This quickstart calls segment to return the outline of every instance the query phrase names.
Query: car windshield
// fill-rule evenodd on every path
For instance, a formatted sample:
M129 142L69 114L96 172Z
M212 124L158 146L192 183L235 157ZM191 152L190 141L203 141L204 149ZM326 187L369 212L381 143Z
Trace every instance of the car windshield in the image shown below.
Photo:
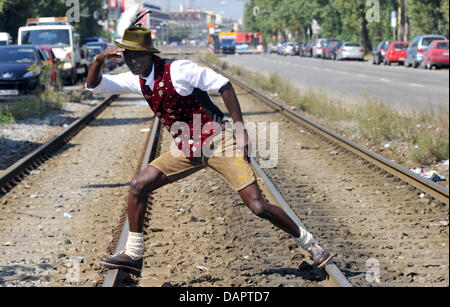
M345 46L348 47L360 47L360 44L358 43L345 43Z
M99 48L90 48L88 49L90 53L91 54L93 55L96 56L102 53L102 50Z
M424 38L422 41L422 45L425 46L429 46L432 41L437 40L442 40L442 37L426 37L428 38Z
M66 47L70 46L70 39L69 30L61 29L48 29L44 30L43 29L39 30L28 30L22 32L21 41L23 45L48 45L52 47Z
M5 49L0 49L0 63L34 63L36 60L34 49L28 48L3 48Z
M105 43L89 43L87 44L88 48L95 47L97 47L103 50L105 50L106 49L108 45Z
M407 50L409 45L407 44L395 44L394 46L394 50Z
M44 55L46 60L48 61L50 58L49 50L47 49L41 49L41 50Z
M436 47L436 49L447 49L448 51L449 47L449 42L441 42L443 43L438 43Z
M222 43L227 45L231 45L235 43L235 40L233 39L224 39L223 38Z

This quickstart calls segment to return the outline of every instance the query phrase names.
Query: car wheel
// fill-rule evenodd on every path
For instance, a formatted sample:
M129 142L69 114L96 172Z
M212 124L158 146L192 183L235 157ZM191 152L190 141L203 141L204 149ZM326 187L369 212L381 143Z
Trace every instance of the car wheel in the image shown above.
M418 68L420 64L415 61L414 60L413 67L413 68L417 69Z

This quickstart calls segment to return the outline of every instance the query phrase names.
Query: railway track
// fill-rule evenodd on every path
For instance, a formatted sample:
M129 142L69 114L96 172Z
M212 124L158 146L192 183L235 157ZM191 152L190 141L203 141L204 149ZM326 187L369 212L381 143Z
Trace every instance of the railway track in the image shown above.
M151 120L134 97L125 96L121 97L110 97L88 114L70 126L63 133L16 165L20 165L14 173L20 174L20 180L8 184L0 200L0 286L94 286L101 276L98 260L105 255L113 230L120 222L120 214L123 210L130 180L135 169L140 150L144 145L144 134ZM41 157L33 163L32 157ZM26 175L35 167L36 171Z
M280 154L278 166L267 170L269 176L300 218L316 236L329 244L330 250L336 253L335 261L353 285L360 286L448 286L448 189L417 175L397 164L305 118L238 80L218 70L232 80L245 103L251 107L247 121L277 121L281 123ZM366 274L373 268L379 275L374 279ZM245 98L250 93L251 99ZM313 164L315 171L310 171Z
M271 202L283 208L292 219L298 224L304 226L278 191L262 169L254 159L252 159L252 165L262 185L264 192ZM334 263L330 263L325 267L326 274L321 270L315 270L310 261L308 269L311 275L321 280L320 285L326 286L349 287L352 286ZM146 147L145 153L142 158L139 170L143 170L157 155L161 147L159 134L163 132L160 131L160 124L158 120L154 120ZM129 286L138 282L134 276L120 270L103 270L105 277L97 283L104 287L114 287ZM159 220L163 220L161 224L168 224L163 215L167 213L160 214L151 210L156 204L150 200L154 197L150 196L149 202L146 213L144 226L145 226L144 232L148 238L148 234L152 232L163 232L165 228L160 228L154 223ZM124 249L128 235L128 220L124 212L121 225L115 232L110 251L117 253ZM287 278L277 278L277 283L292 282ZM147 286L156 284L145 280L140 285ZM170 278L164 282L160 282L159 286L166 284L170 284ZM188 277L183 281L179 281L179 285L187 284ZM143 276L150 275L144 267ZM276 257L276 251L270 256ZM156 269L162 269L160 263ZM152 264L151 270L156 270ZM163 244L169 244L169 242L163 242ZM156 247L161 247L157 243ZM195 241L190 244L195 244Z
M262 172L254 158L252 163L267 198L287 211L297 223L302 223L335 255L334 262L326 266L326 274L316 271L309 265L306 255L298 254L289 237L251 215L231 190L210 170L203 170L180 182L162 188L149 197L145 226L146 252L142 279L138 280L115 270L100 270L100 278L87 278L97 285L110 286L323 286L448 286L448 190L422 179L399 166L311 122L237 80L228 76L235 84L246 121L275 121L279 123L280 147L277 166ZM78 121L66 129L64 134L25 158L16 167L2 174L1 194L7 198L2 209L16 203L19 208L8 209L7 217L0 219L0 226L3 233L0 255L5 259L0 266L0 282L17 281L38 278L32 274L17 274L16 269L27 270L40 261L28 254L44 255L51 249L61 259L84 251L81 262L90 265L82 271L87 274L98 270L99 253L86 252L86 247L100 245L97 240L105 240L102 232L91 237L84 235L70 252L61 242L57 229L42 231L53 224L55 208L29 202L30 198L45 197L33 194L21 199L34 180L26 176L56 151L67 142L88 123ZM126 185L118 183L117 199L121 199L112 212L96 211L95 216L121 215L117 222L112 221L104 222L106 227L115 227L110 245L105 250L109 253L120 251L126 242L127 228L125 201ZM155 120L150 130L137 173L163 149L168 147L173 138L165 132L159 132L159 123ZM17 254L26 254L24 263L12 262L7 258ZM20 237L33 237L39 246L22 244ZM20 232L12 223L11 218L24 220ZM75 224L71 221L70 226L80 232L86 226ZM118 97L110 97L104 101L105 107ZM45 274L58 268L50 264ZM14 185L19 185L26 190L15 191ZM56 211L66 207L58 204ZM63 244L73 244L68 239ZM88 225L94 232L95 225ZM104 185L88 185L97 188ZM61 272L56 279L61 280Z
M194 264L210 262L219 255L209 252L214 248L205 247L204 256L188 263L198 268L203 274L190 270L184 261L177 261L177 246L175 233L195 229L184 225L199 219L193 215L190 219L182 219L185 211L191 212L191 208L185 209L160 204L164 199L164 194L185 193L179 197L191 199L192 195L185 189L170 187L153 196L148 213L146 236L146 244L150 244L141 280L134 282L141 286L252 285L311 286L310 282L317 286L435 286L448 285L448 190L421 178L400 166L308 120L227 75L237 87L243 109L250 114L272 114L263 119L260 115L257 120L275 120L274 115L283 118L290 131L283 134L282 143L291 143L281 156L277 167L267 170L267 175L260 169L254 158L252 163L267 198L285 209L298 224L304 221L313 234L335 254L334 262L326 267L326 277L317 272L296 275L286 268L287 263L281 260L285 254L275 247L262 249L269 260L263 262L276 269L263 271L264 279L256 278L259 274L241 273L258 267L241 265L234 268L232 262L227 265L238 275L245 276L244 280L232 277L225 283L205 266ZM262 246L275 242L261 225L255 226L250 219L251 235L258 238L246 241L252 254ZM315 177L312 183L314 175L299 169L307 169L312 163L316 163L319 170L338 171L336 176ZM287 246L293 259L303 261L298 269L302 271L307 260L306 255L297 256L286 235L280 235L279 240ZM240 208L229 217L229 226L243 225L249 221L235 216L244 215L245 209ZM298 147L292 148L292 141L285 138L296 139L308 144L307 148L321 149L298 153ZM201 224L201 231L207 236L217 232L214 227ZM320 188L333 185L332 181L341 183L328 190ZM121 285L114 279L104 286ZM184 221L176 227L169 227L171 219L175 223ZM292 131L291 126L293 122L302 125ZM245 96L252 93L251 104ZM222 192L217 196L223 201L225 197ZM201 180L194 175L190 182ZM339 172L346 172L346 176L340 176ZM216 195L211 189L209 197ZM191 235L185 235L190 243ZM197 240L205 243L197 234ZM261 232L266 239L260 240ZM217 218L220 224L224 218ZM175 209L177 213L167 213ZM179 198L174 196L175 204ZM176 266L183 267L179 271Z
M57 135L47 142L16 162L0 174L0 196L4 195L25 178L34 169L43 163L71 140L110 105L112 101L118 97L117 95L110 95L89 112L74 122L62 132Z
M244 82L222 71L216 67L210 67L227 77L246 91L260 99L260 100L281 113L291 120L299 124L310 132L320 138L338 146L354 154L360 158L405 182L428 194L434 199L449 204L449 189L417 174L393 161L390 160L342 136L319 124L312 121L298 113L290 109L257 90L248 85Z

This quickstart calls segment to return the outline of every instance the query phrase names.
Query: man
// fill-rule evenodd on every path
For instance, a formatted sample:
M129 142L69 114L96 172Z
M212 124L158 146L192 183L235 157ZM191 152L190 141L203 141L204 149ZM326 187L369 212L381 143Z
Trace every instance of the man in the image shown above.
M126 269L139 276L142 266L142 256L144 248L143 227L145 208L149 193L165 185L186 177L205 167L210 167L219 173L239 194L245 204L258 216L268 220L281 229L293 236L295 242L310 253L317 267L323 267L331 258L330 254L320 247L310 233L296 225L281 208L267 203L262 196L250 163L248 148L249 143L247 132L243 128L236 136L221 130L224 126L224 115L214 104L205 92L210 91L220 93L235 125L243 127L243 120L239 103L231 83L224 77L207 68L203 68L190 61L171 61L162 59L155 55L160 52L153 47L150 31L141 27L133 26L126 30L121 43L114 42L116 46L110 47L97 57L89 72L86 87L96 93L122 94L129 93L143 95L154 113L174 137L178 153L168 152L156 159L145 169L132 180L128 201L129 234L125 250L113 256L101 259L101 265L110 268ZM120 57L121 51L130 72L117 75L102 75L102 65L107 58ZM233 157L228 157L224 151L237 152ZM203 128L199 133L198 126L199 122Z

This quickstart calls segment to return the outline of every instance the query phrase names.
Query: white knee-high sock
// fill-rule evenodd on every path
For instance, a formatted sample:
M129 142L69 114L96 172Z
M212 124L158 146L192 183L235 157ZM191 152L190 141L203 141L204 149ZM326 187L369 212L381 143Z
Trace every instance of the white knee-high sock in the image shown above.
M143 254L144 246L144 240L143 233L139 233L129 232L129 233L125 249L125 253L129 256L134 260L138 260L142 258Z
M310 233L305 229L299 226L300 236L296 238L296 237L293 238L296 244L305 250L309 251L308 250L311 244L316 243L316 241L312 235L311 233Z

